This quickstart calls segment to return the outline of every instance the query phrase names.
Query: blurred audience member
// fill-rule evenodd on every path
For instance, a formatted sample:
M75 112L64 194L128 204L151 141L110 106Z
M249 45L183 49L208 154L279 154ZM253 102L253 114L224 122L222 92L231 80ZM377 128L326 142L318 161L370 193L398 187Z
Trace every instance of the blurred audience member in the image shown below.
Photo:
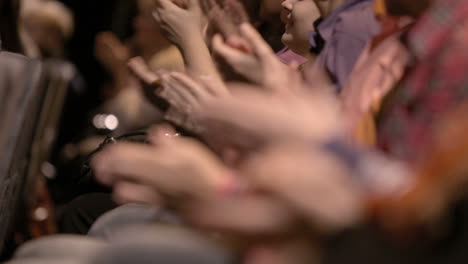
M375 118L380 109L381 101L397 84L403 77L410 60L410 53L401 40L403 34L407 32L413 20L409 15L403 16L396 16L388 13L385 0L377 0L374 5L374 11L381 25L381 29L380 33L370 40L360 57L348 81L341 94L341 98L343 101L343 112L349 131L349 137L351 142L366 146L374 146L376 139L375 122ZM392 9L391 3L387 3Z
M141 56L148 65L150 70L155 71L162 69L171 71L176 70L183 70L184 67L182 57L178 49L167 40L160 32L159 26L154 21L152 15L152 11L155 5L153 1L149 0L138 0L138 13L133 22L134 32L133 36L124 45L119 39L110 32L104 32L97 36L95 51L97 57L113 78L112 88L115 97L105 104L101 110L107 113L116 115L119 120L119 126L115 133L120 134L143 128L148 125L161 120L162 118L161 113L155 110L144 98L141 90L138 84L127 69L127 61L134 56Z
M73 15L70 10L61 3L54 0L35 0L33 1L25 1L21 15L24 28L38 48L40 53L40 56L44 58L64 58L66 55L65 47L68 40L72 37L74 29L74 20Z
M351 72L359 56L367 43L379 30L379 25L372 11L374 0L356 0L338 1L330 1L327 10L322 7L323 19L315 23L316 30L311 33L310 37L311 47L311 51L317 55L316 65L326 70L329 74L338 91L340 91L346 83Z
M466 263L465 245L468 238L466 197L468 141L465 135L468 88L468 0L282 0L282 18L287 24L282 39L287 48L277 53L274 39L280 19L279 0L247 1L225 0L139 0L139 14L134 21L135 34L123 44L113 33L104 32L96 40L95 54L113 77L113 97L101 110L117 116L111 133L121 133L151 126L141 140L127 141L117 137L108 138L90 157L87 177L109 187L112 193L88 194L73 201L66 209L61 222L64 231L84 233L91 227L89 238L104 241L102 247L71 256L73 260L86 263L115 262L121 263L172 262L192 264L205 263L281 264L298 263ZM65 39L67 32L57 21L47 34L58 34L49 40ZM17 255L19 262L29 247L43 253L40 239L22 248ZM170 124L150 126L165 119L196 137L186 137ZM39 11L28 17L36 29L43 22ZM41 51L53 45L38 38ZM55 260L59 254L47 253L44 259ZM59 245L63 238L52 236L51 240ZM80 238L66 242L73 248Z
M294 62L301 64L305 62L307 57L310 57L308 37L309 33L313 30L313 22L317 20L321 16L319 10L314 1L307 1L303 2L299 1L282 1L281 6L282 4L283 9L281 17L285 22L285 31L282 36L282 42L286 47L277 53L280 60L286 64L289 64Z

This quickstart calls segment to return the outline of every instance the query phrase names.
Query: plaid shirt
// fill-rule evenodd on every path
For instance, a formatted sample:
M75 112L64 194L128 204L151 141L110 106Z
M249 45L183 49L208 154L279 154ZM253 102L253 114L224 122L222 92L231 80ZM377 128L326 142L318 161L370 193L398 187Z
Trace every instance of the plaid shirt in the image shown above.
M396 158L408 161L418 161L432 142L434 125L440 117L455 107L463 100L468 98L468 0L439 0L431 10L424 15L410 32L408 42L410 51L414 54L413 68L401 84L387 99L382 109L378 122L378 142L380 149Z

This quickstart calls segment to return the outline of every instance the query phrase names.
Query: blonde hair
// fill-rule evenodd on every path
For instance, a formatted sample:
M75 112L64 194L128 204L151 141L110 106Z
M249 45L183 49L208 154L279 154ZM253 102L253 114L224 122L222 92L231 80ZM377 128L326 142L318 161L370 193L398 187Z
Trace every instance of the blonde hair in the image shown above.
M29 17L33 17L38 18L43 21L52 25L58 29L64 39L69 39L73 35L74 29L74 18L72 12L63 4L55 0L23 0L24 5L22 11L22 15L23 19L27 19Z

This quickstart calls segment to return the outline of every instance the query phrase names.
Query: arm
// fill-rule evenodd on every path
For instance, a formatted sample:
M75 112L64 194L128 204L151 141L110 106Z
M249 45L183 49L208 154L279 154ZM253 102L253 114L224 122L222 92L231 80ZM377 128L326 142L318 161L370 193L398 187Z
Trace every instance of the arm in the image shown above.
M153 14L161 29L169 40L175 44L180 50L183 56L186 65L186 69L188 73L195 77L206 75L219 78L219 75L213 62L207 46L204 40L203 33L207 25L207 21L199 5L199 0L188 0L186 8L181 7L169 0L158 0L156 9Z

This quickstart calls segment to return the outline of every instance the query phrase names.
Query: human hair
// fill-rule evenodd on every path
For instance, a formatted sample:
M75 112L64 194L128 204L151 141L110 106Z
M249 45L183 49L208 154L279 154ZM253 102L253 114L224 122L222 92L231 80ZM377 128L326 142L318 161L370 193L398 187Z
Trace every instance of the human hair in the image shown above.
M260 21L260 9L261 1L259 0L241 0L239 1L243 4L246 11L249 16L251 22L255 24L255 23Z
M412 1L404 0L385 0L387 10L390 15L401 16L411 16L415 17L419 15L429 8L433 1L434 0L410 0Z

